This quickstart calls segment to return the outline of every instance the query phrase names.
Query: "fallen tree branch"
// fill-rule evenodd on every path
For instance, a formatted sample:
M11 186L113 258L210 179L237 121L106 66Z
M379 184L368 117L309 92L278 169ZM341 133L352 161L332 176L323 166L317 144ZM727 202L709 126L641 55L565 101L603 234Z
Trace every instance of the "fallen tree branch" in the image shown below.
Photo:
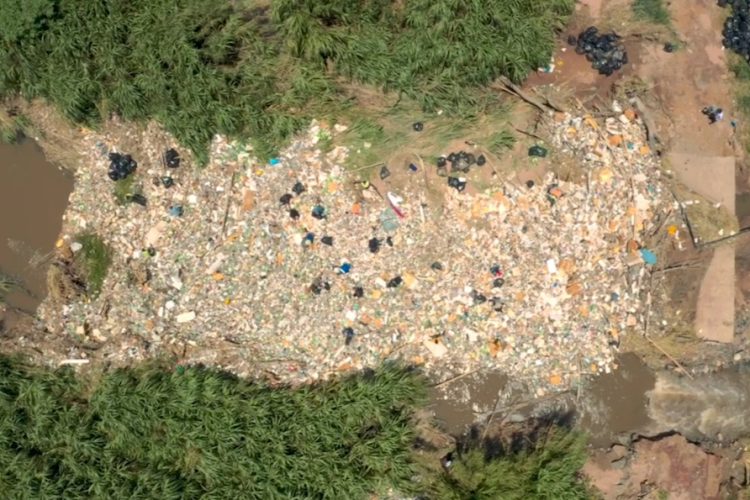
M681 363L668 353L652 339L649 333L651 307L652 303L651 296L651 292L653 288L653 272L650 277L649 290L647 294L647 299L648 305L644 325L644 337L658 349L663 354L670 360L689 378L693 380L694 378L684 367Z
M448 379L438 383L432 386L434 388L439 388L443 386L459 380L465 377L476 373L480 371L480 368L472 371L457 375Z
M528 103L536 107L543 112L549 111L551 109L560 112L564 112L563 108L553 103L547 98L542 102L535 98L530 96L513 83L508 78L500 76L499 80L504 86L503 90L518 97Z

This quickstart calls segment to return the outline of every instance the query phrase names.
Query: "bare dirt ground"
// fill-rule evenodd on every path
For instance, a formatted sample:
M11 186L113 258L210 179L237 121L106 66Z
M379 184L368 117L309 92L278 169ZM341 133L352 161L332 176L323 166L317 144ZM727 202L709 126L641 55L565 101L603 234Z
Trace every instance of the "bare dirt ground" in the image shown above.
M628 48L632 63L626 66L619 79L642 82L644 92L639 95L648 108L663 151L704 156L735 156L739 166L745 161L742 147L734 138L731 121L736 119L732 98L733 92L731 77L725 62L721 42L721 32L725 12L710 0L689 0L682 2L667 3L680 49L669 54L662 49L666 33L651 37L646 33L631 33ZM723 456L706 453L677 435L669 438L655 441L641 440L627 448L620 446L593 456L585 471L607 499L664 498L687 500L725 498L719 494L737 477L744 479L744 474L730 472L735 458L728 449ZM682 305L684 326L693 324L700 285L713 253L711 249L676 252L668 257L675 262L692 261L700 264L678 272L669 273L662 290L675 303ZM592 102L611 93L618 79L598 77L583 63L568 63L572 55L563 55L560 70L537 78L540 84L547 80L576 87L578 97ZM717 363L731 355L733 347L695 342L691 335L665 335L664 343L669 353L688 365ZM612 12L622 12L627 3L622 0L583 0L578 7L578 27L588 22L595 25L612 23ZM739 237L737 244L737 290L738 320L743 317L750 285L749 271L750 240ZM651 346L630 344L629 348L651 361L652 366L672 364ZM724 109L725 119L711 126L699 110L711 103ZM710 175L710 170L695 173L699 176Z

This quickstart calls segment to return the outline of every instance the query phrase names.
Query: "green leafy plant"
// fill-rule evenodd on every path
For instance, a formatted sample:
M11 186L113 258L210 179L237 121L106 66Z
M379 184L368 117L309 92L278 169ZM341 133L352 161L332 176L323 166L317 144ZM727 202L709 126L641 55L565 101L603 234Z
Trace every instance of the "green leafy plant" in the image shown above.
M94 233L83 233L78 235L73 239L83 246L75 255L74 261L78 272L85 281L88 293L90 296L94 297L99 294L108 269L111 263L111 250L100 236Z
M482 111L493 93L483 88L501 74L518 81L547 61L554 47L554 35L573 11L573 0L480 0L468 3L449 0L414 0L401 5L389 1L353 2L349 0L274 0L242 9L237 2L208 2L201 0L31 0L27 2L0 0L0 97L44 98L58 107L68 119L92 127L115 112L127 120L156 119L186 147L191 148L200 163L207 159L209 142L216 133L252 138L255 154L269 158L280 144L315 118L332 116L349 105L340 82L365 83L414 101L425 111L445 111L448 115L463 116Z
M18 287L20 283L17 278L9 274L0 271L0 300L6 295L11 292Z
M115 181L113 189L113 194L117 203L120 205L126 204L128 200L128 196L134 194L135 174L131 174L126 177Z
M552 424L539 430L528 440L526 446L514 447L506 443L483 443L472 442L462 450L448 467L444 469L429 485L427 497L432 500L594 500L590 489L578 476L586 458L585 438L579 433Z
M17 359L0 356L0 488L5 498L37 500L41 498L92 499L138 498L143 499L366 499L371 493L407 484L415 472L409 458L413 434L410 411L422 402L427 387L420 374L392 367L309 386L271 388L210 369L194 367L172 371L162 365L106 371L90 389L69 370L50 371L26 366Z
M486 141L485 147L494 154L500 155L514 146L517 140L514 134L506 129L501 129L492 133Z
M633 12L637 18L657 24L668 26L671 25L671 16L663 0L634 0L632 5Z

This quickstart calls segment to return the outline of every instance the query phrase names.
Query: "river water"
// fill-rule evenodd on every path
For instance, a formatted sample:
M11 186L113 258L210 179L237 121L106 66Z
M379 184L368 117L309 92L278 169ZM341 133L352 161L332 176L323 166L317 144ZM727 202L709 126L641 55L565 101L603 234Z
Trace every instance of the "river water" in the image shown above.
M22 283L3 299L9 306L29 312L34 311L46 294L46 272L53 249L62 227L62 220L73 185L73 176L47 161L41 149L32 140L24 140L21 144L11 145L0 143L0 272L12 276Z

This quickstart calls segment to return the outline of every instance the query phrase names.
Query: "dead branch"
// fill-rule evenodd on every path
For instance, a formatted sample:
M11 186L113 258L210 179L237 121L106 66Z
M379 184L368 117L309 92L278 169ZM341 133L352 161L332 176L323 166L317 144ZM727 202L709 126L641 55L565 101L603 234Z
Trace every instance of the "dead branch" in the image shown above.
M500 77L499 80L504 86L503 90L518 97L528 103L534 106L544 113L551 109L560 112L564 112L563 108L553 103L547 98L542 102L535 98L530 96L513 83L507 77Z
M434 388L439 388L443 386L459 380L467 376L472 375L480 371L480 369L476 369L466 373L460 374L438 383L432 386Z

